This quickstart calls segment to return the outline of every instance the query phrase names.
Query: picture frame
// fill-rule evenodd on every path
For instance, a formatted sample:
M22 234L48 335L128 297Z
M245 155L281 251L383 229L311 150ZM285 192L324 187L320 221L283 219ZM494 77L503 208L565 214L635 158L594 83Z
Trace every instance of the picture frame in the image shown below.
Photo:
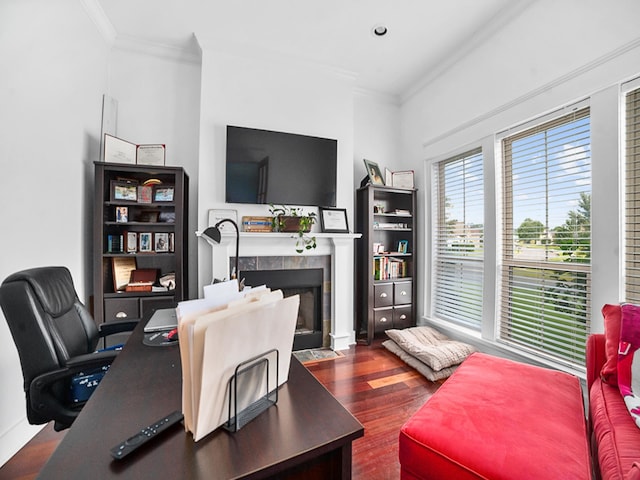
M408 241L406 240L400 240L398 243L398 247L397 249L398 253L405 254L408 252Z
M174 186L157 186L154 188L154 192L153 201L156 202L174 202Z
M349 233L347 214L346 209L338 208L329 208L321 207L320 211L321 229L323 233Z
M112 180L110 184L111 189L111 193L110 197L112 202L130 202L134 203L137 202L137 183L132 182L128 181L118 180Z
M129 231L125 233L124 237L125 239L125 249L126 253L137 253L138 246L138 242L137 233Z
M165 166L165 144L143 144L141 145L137 145L136 152L136 164L140 165Z
M363 159L369 180L372 185L384 186L385 184L384 178L382 174L381 170L377 163L366 159Z
M137 202L139 203L148 204L152 203L153 197L153 187L151 186L141 185L137 187Z
M169 233L155 233L154 237L155 253L162 253L169 252L170 245L169 238Z
M115 219L117 223L127 223L129 220L128 211L128 207L124 206L117 206L115 210Z
M136 257L126 257L113 257L112 262L112 267L114 290L116 292L124 289L129 282L130 282L131 272L136 269Z
M392 183L393 187L407 189L414 189L414 170L408 170L406 171L397 171L392 173Z
M153 234L149 232L139 233L139 252L146 253L153 252Z

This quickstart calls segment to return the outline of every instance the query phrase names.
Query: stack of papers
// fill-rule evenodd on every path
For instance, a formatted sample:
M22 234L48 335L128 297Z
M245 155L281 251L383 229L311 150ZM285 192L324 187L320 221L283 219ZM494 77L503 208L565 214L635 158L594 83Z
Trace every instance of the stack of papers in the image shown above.
M264 286L239 292L237 280L206 286L204 298L180 303L177 308L179 338L183 380L182 401L185 429L193 434L196 442L229 420L229 385L236 368L239 364L273 349L278 349L279 357L277 368L268 369L269 389L277 388L288 380L292 346L300 299L298 295L283 298L282 291L271 291ZM238 392L238 412L250 405L262 395L266 395L266 377L257 375L252 384Z

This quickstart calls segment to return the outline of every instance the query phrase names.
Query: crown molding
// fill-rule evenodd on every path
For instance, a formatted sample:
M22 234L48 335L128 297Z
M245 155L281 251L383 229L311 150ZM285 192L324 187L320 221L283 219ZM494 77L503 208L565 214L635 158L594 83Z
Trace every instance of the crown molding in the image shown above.
M608 63L625 54L636 49L640 48L640 37L597 58L592 61L518 97L457 126L422 143L423 148L433 145L450 136L465 130L473 126L489 119L556 88L561 85L585 74Z
M195 37L191 37L184 45L174 45L150 41L136 37L121 35L117 35L112 48L127 52L152 56L168 60L192 64L201 65L202 53Z
M113 25L106 15L98 1L99 0L81 0L81 4L85 11L96 27L100 34L109 46L113 46L116 39L117 33Z

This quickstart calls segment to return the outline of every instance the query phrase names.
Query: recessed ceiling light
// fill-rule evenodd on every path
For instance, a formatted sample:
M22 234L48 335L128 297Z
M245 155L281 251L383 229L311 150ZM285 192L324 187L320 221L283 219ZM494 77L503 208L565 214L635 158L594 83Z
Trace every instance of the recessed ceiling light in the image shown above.
M387 34L388 30L386 26L381 24L373 27L372 32L375 36L383 36Z

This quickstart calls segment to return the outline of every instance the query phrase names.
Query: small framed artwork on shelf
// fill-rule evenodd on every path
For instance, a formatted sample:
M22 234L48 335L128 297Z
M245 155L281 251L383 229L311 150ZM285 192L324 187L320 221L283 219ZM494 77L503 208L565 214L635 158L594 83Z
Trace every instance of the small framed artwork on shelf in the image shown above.
M116 222L121 223L127 223L129 220L128 211L128 207L124 206L119 206L117 207L116 208L116 215L115 213Z
M397 247L398 253L405 254L408 252L408 241L406 240L400 240L398 243L398 249Z
M365 165L370 183L374 185L384 186L385 184L379 165L375 162L363 158Z
M118 180L111 180L111 201L116 202L137 202L137 184L133 182L124 181Z
M137 187L137 199L138 203L143 203L145 204L152 203L153 197L153 186L148 186L142 185Z
M348 223L346 209L334 208L325 208L321 207L320 212L321 228L323 233L349 233Z
M155 233L155 252L159 253L169 252L169 233Z
M154 202L173 202L174 198L174 186L156 186L154 190Z
M138 241L136 232L126 232L124 236L125 242L125 249L126 253L136 253L138 248Z
M153 242L152 233L139 233L139 251L145 253L153 251Z

